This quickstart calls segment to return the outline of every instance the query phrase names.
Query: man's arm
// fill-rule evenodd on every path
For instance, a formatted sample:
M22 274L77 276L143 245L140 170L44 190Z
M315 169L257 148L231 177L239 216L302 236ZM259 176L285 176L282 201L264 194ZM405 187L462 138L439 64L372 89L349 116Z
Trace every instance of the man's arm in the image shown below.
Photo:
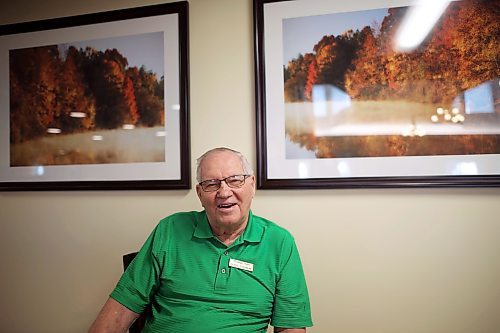
M277 332L288 333L304 333L306 332L306 328L281 328L275 327L274 330L275 333Z
M125 333L132 324L140 315L130 310L112 298L109 298L105 304L92 325L89 329L88 333Z

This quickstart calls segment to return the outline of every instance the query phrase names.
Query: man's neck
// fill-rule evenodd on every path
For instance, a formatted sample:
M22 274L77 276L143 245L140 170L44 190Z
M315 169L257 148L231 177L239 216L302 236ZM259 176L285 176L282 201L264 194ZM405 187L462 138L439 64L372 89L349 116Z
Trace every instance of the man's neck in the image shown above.
M229 246L236 241L241 234L242 234L245 229L247 225L247 221L234 230L216 228L212 226L211 226L213 234L223 243L227 246Z

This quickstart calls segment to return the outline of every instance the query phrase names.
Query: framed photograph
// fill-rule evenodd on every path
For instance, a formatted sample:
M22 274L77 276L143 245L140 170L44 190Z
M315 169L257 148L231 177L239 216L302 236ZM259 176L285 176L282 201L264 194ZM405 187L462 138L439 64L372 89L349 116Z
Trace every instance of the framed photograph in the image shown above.
M128 190L151 189L190 189L188 49L188 1L156 5L0 26L0 190Z
M500 40L496 36L500 35L499 3L492 1L465 0L444 2L441 7L431 2L373 0L355 1L295 0L283 1L254 0L254 15L257 140L257 187L263 189L292 188L347 188L500 186L500 89L499 84Z

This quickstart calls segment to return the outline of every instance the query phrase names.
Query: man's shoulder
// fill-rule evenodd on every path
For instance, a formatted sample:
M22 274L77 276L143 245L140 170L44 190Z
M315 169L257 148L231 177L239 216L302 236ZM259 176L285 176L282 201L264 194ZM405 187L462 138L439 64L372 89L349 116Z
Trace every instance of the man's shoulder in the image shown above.
M191 218L195 219L199 216L203 214L203 211L179 211L181 212L176 212L169 215L163 218L161 221L166 221L164 220L173 221L182 220L187 218Z
M177 212L165 217L159 221L151 235L153 243L153 246L156 250L164 248L171 240L180 240L190 238L197 224L197 222L200 217L201 212L191 211L186 211L184 212Z
M280 236L286 238L292 238L293 240L293 237L289 231L275 222L266 218L253 214L253 222L257 225L261 227L265 230L265 233L267 233L274 237L275 236Z
M157 229L166 229L183 227L192 226L196 225L197 221L202 217L203 212L193 211L185 211L181 212L177 212L167 216L161 219L157 225Z

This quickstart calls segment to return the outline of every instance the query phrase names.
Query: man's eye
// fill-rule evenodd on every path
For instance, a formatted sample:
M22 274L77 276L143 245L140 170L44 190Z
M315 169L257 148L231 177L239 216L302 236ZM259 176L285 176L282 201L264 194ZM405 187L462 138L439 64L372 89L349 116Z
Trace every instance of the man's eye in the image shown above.
M205 188L211 189L212 188L216 188L218 187L218 183L216 182L209 182L211 183L206 183L205 186Z

